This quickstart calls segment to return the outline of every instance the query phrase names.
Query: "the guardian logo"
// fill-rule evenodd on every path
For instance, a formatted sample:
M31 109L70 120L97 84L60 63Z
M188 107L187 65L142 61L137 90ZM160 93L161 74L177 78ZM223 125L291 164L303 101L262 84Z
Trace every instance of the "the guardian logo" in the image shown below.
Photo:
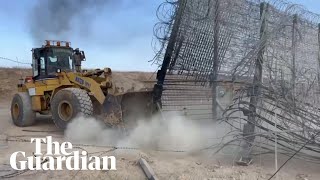
M72 144L69 142L65 142L61 143L53 141L51 136L47 136L46 138L31 138L31 143L35 143L35 151L34 156L30 156L26 157L26 153L23 151L18 151L13 153L10 157L10 164L13 169L18 170L23 170L27 169L34 170L65 170L63 169L72 170L116 170L116 158L113 156L103 156L105 157L91 156L89 157L87 151L73 151ZM46 144L46 154L42 153L42 148L41 146L42 142ZM22 156L23 160L17 160L17 156Z

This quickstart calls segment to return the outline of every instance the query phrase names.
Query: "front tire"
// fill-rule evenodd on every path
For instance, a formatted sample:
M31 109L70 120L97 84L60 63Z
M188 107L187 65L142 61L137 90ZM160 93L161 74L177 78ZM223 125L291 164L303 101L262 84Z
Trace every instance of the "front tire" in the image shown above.
M13 122L16 126L23 127L25 127L33 125L35 122L36 114L32 109L31 97L30 97L28 93L18 93L14 95L11 105L11 114Z
M61 129L66 129L68 123L72 121L75 117L80 116L92 116L93 112L93 107L92 102L87 92L84 90L77 88L67 88L59 91L55 94L51 103L52 118L56 126Z

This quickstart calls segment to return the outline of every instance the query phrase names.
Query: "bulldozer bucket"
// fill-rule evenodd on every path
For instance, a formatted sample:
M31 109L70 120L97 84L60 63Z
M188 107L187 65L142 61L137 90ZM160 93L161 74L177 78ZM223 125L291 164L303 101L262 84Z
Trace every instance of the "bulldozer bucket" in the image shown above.
M152 91L139 91L137 92L128 92L124 94L113 96L115 95L108 95L103 105L102 116L106 124L113 126L131 128L129 127L134 127L139 120L145 120L151 118L153 112L154 112Z

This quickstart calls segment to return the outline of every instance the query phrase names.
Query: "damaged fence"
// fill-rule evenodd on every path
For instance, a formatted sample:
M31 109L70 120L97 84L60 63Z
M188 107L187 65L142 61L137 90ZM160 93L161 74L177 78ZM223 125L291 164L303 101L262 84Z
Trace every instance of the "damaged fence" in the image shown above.
M300 147L304 147L297 156L312 161L320 162L320 108L320 15L310 12L299 5L295 5L283 0L191 0L181 0L177 1L167 1L160 5L158 11L158 17L160 21L154 28L156 39L154 43L157 54L153 61L161 67L157 75L156 96L155 100L161 102L163 111L180 111L194 120L208 119L224 121L232 126L236 131L234 140L224 144L220 149L228 145L240 145L242 149L240 153L240 163L250 164L255 147L259 147L265 153L273 152L275 144L277 144L279 152L288 155L297 151Z

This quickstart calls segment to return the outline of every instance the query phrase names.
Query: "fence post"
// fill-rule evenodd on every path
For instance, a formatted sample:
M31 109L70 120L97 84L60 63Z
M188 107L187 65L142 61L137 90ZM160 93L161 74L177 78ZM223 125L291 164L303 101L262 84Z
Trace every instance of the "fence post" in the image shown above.
M320 93L320 22L318 25L318 87L319 85L318 93Z
M213 63L212 76L210 80L212 85L212 108L213 120L217 120L218 116L217 107L218 106L217 99L217 84L219 65L219 47L220 19L220 0L216 0L215 7L214 32L214 50Z
M182 18L186 5L187 1L185 0L179 0L178 3L178 7L176 12L176 16L174 21L168 44L166 48L166 50L161 68L157 73L157 83L154 85L153 100L155 107L162 107L161 98L163 90L163 86L168 67L170 63L172 55L173 55L174 49L176 42L180 25L181 25Z
M255 71L253 80L253 84L251 92L252 92L250 99L249 111L244 115L248 116L248 122L244 125L243 130L243 134L245 141L242 146L241 156L237 164L242 165L249 165L252 160L251 154L252 148L255 138L253 135L255 131L256 120L257 106L260 98L261 92L262 77L264 57L267 39L267 17L269 5L268 3L260 3L260 17L261 21L260 34L260 40L259 49L256 60L255 65Z
M292 35L292 81L292 91L293 89L292 95L292 99L294 103L294 107L295 105L295 100L296 89L295 85L296 81L296 31L298 20L298 16L296 13L293 17Z

